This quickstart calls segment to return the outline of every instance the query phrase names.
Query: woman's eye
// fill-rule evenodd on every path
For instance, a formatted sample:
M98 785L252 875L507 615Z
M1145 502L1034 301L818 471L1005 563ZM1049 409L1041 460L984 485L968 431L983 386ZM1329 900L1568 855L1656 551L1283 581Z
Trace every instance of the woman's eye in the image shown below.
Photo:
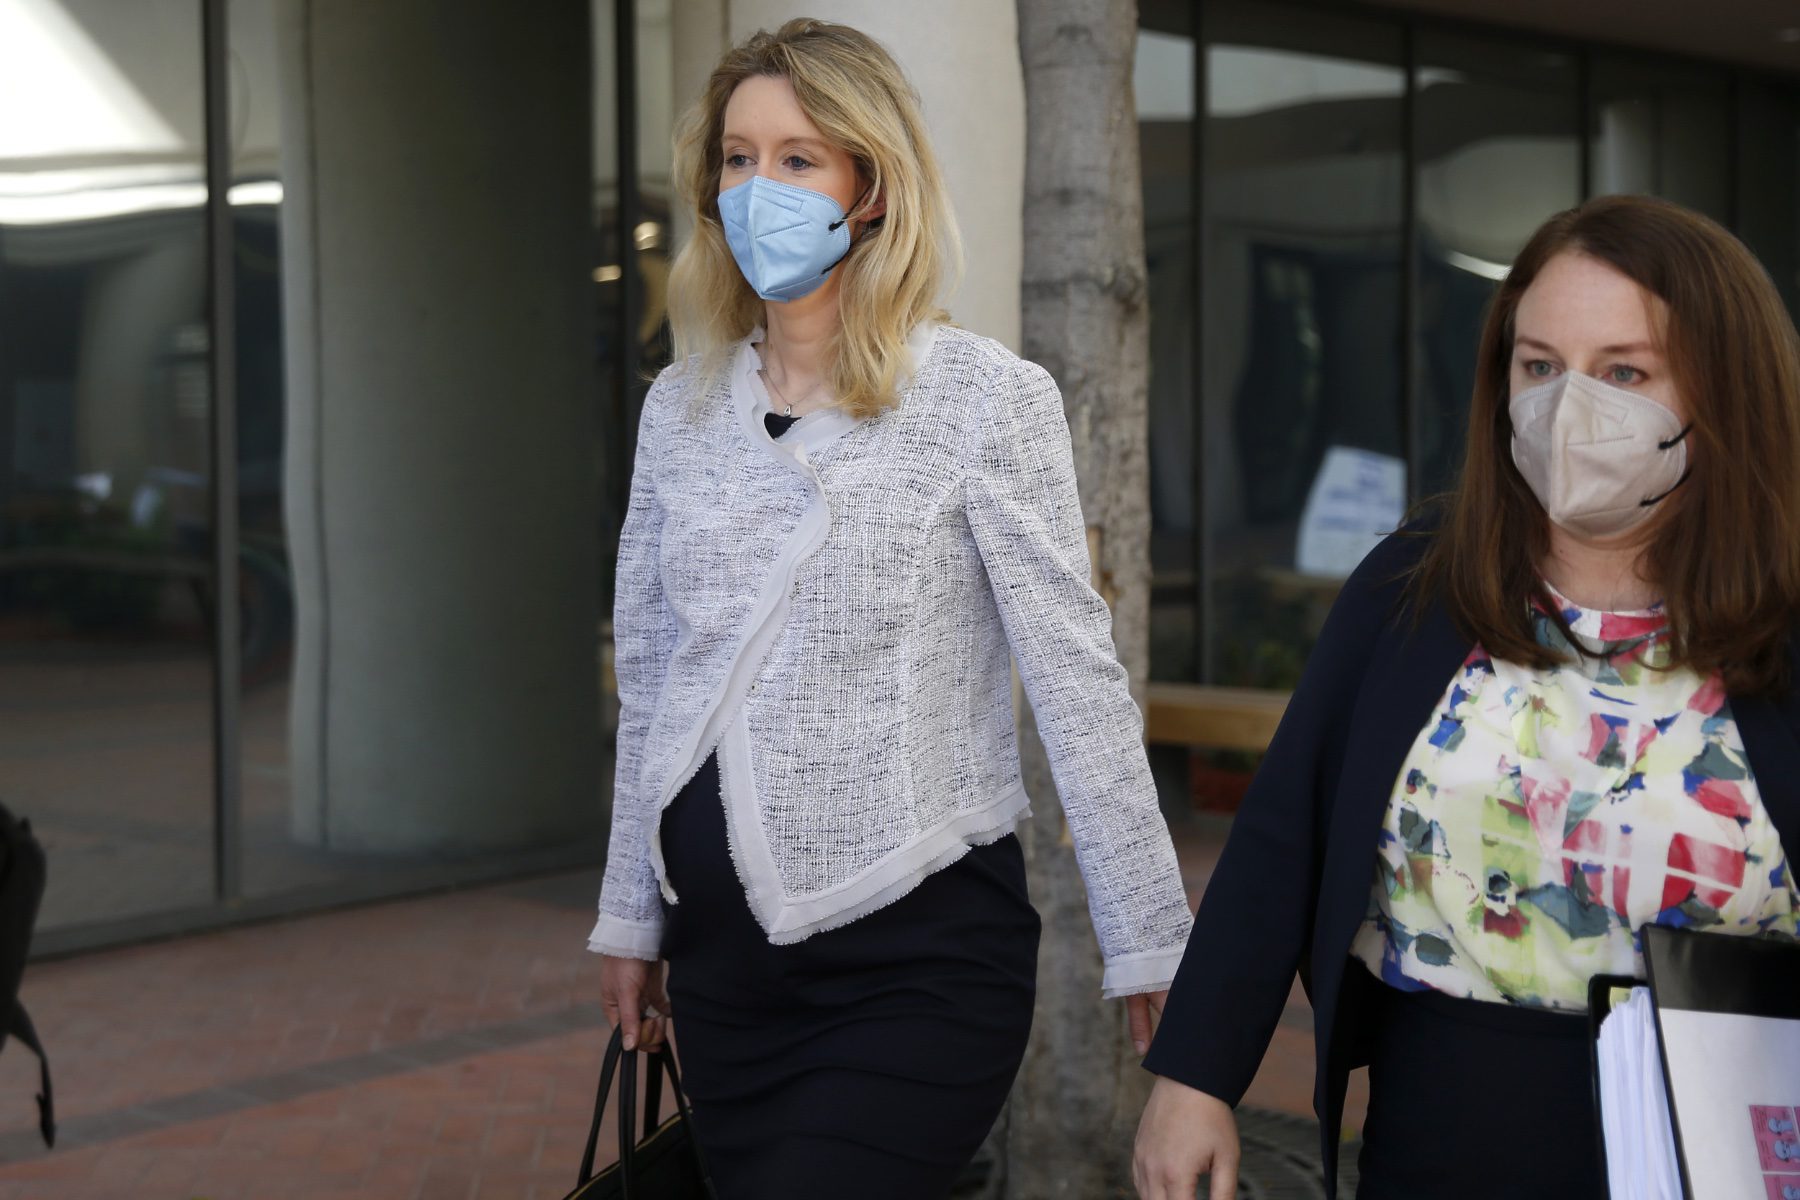
M1555 372L1551 364L1544 360L1533 360L1526 363L1526 370L1529 376L1536 378L1548 378Z
M725 165L733 169L743 169L749 165L749 157L741 153L737 153L726 157L725 161Z
M1642 372L1635 368L1627 366L1618 366L1611 369L1608 373L1608 380L1616 385L1626 386L1639 382L1642 377Z
M797 155L791 155L785 160L785 164L789 169L797 172L806 170L813 165L807 160Z

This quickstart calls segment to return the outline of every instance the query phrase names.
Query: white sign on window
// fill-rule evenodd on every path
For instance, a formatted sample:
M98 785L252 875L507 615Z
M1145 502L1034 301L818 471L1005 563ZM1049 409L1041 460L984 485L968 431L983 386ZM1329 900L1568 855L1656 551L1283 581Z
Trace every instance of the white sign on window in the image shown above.
M1300 524L1296 564L1302 573L1340 577L1349 575L1367 553L1403 521L1406 499L1406 467L1403 459L1358 448L1335 446L1328 449L1309 493Z

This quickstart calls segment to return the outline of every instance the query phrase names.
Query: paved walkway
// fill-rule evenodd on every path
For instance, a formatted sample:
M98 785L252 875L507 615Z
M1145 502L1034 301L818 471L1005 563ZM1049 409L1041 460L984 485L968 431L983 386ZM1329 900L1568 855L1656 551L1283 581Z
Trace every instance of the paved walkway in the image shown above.
M556 1200L573 1186L604 1038L598 1005L598 960L582 949L598 884L597 871L421 898L32 965L23 991L53 1058L61 1129L58 1149L45 1155L34 1134L35 1060L15 1046L0 1055L0 1200ZM1311 1046L1303 1000L1287 1013L1248 1104L1301 1115L1310 1108ZM1200 826L1179 838L1190 886L1201 887L1217 851L1217 827Z

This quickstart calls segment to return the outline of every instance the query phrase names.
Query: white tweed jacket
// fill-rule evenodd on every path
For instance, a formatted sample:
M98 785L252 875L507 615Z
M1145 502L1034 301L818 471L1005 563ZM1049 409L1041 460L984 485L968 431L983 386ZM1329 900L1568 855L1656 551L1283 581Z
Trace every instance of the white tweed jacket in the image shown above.
M898 406L861 422L831 408L806 415L778 442L770 437L750 338L710 384L694 363L665 369L646 398L616 577L615 662L621 704L611 842L590 950L651 960L659 955L663 901L679 903L664 874L659 816L711 753L717 752L733 860L755 916L773 944L793 943L889 904L975 845L1003 837L1027 811L1016 746L1011 661L1015 659L1053 767L1104 958L1107 996L1161 989L1171 982L1192 922L1168 831L1161 817L1142 742L1142 721L1111 641L1109 609L1090 586L1086 541L1062 400L1049 374L990 340L950 326L925 326L912 339L913 370Z

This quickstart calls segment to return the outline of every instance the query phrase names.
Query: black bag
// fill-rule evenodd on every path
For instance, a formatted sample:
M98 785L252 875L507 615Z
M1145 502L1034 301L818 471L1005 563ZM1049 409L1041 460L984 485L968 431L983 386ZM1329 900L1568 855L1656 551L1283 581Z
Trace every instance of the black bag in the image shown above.
M692 1116L681 1087L675 1058L667 1047L641 1053L648 1055L642 1140L634 1140L637 1102L636 1083L638 1052L625 1053L620 1028L614 1029L602 1067L591 1127L583 1155L577 1187L564 1200L714 1200L713 1186L692 1133ZM615 1074L619 1079L618 1125L620 1160L596 1176L593 1169L603 1114ZM678 1107L678 1113L658 1125L665 1071Z
M55 1130L52 1088L47 1058L28 1014L17 997L46 880L46 857L27 820L18 819L0 804L0 1049L8 1034L34 1052L39 1059L42 1091L38 1096L39 1128L47 1146L54 1146Z

